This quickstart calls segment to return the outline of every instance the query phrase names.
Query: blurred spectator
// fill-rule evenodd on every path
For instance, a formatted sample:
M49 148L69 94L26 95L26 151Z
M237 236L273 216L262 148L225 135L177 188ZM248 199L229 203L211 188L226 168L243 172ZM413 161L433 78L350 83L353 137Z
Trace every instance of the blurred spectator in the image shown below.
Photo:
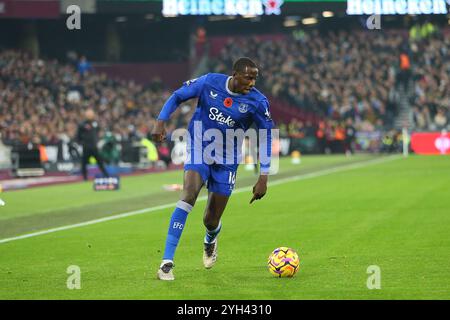
M198 57L202 57L205 52L206 36L206 29L203 27L201 26L197 28L196 33L195 44L196 52L196 56Z
M81 76L82 76L86 75L84 74L91 71L92 69L91 63L86 60L88 59L84 56L81 56L80 60L77 66L77 69Z
M326 145L326 139L325 135L326 129L325 123L324 121L320 121L318 125L318 128L316 132L316 136L318 141L318 146L320 154L321 153L325 153Z
M345 151L347 155L353 154L354 152L354 147L356 136L356 130L354 126L353 127L353 122L351 118L348 118L346 122L345 131Z
M434 123L437 130L442 130L446 128L448 120L443 108L440 108L437 112L434 118Z
M98 150L98 136L100 129L98 123L95 118L96 116L92 109L87 109L85 112L85 120L81 122L78 128L77 135L77 140L83 147L81 164L83 179L86 181L88 178L87 166L91 157L95 158L100 169L105 177L108 177L109 175L104 165L103 158L100 154Z
M426 106L422 108L422 109L417 106L416 105L413 109L413 114L414 126L420 130L421 130L425 131L429 129L431 121L430 119L429 110Z
M107 131L104 136L102 140L101 139L102 145L100 150L100 154L107 164L112 164L116 165L119 163L120 157L120 153L117 139L113 133L109 131Z
M390 153L394 152L395 149L394 138L392 134L393 133L386 133L382 139L382 143L381 152Z
M171 158L170 149L167 143L168 142L162 142L157 148L159 159L163 161L165 163L166 167L168 167L171 161Z
M408 53L405 51L401 52L399 58L400 69L398 75L398 85L403 85L403 88L405 92L408 88L408 86L411 74L411 69L410 71L411 66L410 59Z
M437 30L436 26L429 21L428 20L423 23L424 24L417 23L412 26L409 33L410 41L414 42L416 41L420 41L427 38L431 36L437 32Z
M75 51L71 50L70 50L66 52L66 60L68 64L76 68L78 64L78 55Z

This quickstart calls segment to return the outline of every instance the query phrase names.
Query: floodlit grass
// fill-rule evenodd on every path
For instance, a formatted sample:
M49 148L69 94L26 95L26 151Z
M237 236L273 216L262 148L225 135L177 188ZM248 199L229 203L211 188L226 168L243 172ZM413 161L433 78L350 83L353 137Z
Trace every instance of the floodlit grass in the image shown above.
M249 205L251 192L238 192L232 196L223 218L223 228L219 240L219 259L213 269L205 270L202 265L202 242L204 234L202 219L205 201L198 202L188 219L175 259L175 282L156 281L156 272L162 256L171 208L0 244L0 299L450 299L450 159L446 157L426 157L412 156L340 171L307 179L274 184L264 199ZM71 224L123 212L174 202L179 198L177 193L163 191L162 184L181 183L182 172L176 172L122 178L122 189L117 192L94 192L89 182L2 193L7 205L0 208L0 237L5 238L48 228ZM301 165L293 166L288 159L282 159L279 177L273 176L270 180L346 166L354 162L365 163L371 156L304 157ZM300 272L292 279L274 279L266 269L267 256L278 246L289 246L298 251L301 261ZM369 290L366 285L368 277L367 268L375 264L381 268L381 290ZM69 275L66 271L69 265L78 265L81 271L81 290L69 290L66 285ZM252 185L257 177L242 168L238 175L238 188Z

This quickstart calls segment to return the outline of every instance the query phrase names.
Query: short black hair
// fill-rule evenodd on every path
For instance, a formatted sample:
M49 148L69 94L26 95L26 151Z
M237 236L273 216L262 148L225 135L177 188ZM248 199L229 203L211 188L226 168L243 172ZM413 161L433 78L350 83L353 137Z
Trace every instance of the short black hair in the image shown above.
M236 60L233 65L233 71L236 72L245 72L246 67L254 68L258 68L257 67L256 63L249 58L247 57L241 57Z

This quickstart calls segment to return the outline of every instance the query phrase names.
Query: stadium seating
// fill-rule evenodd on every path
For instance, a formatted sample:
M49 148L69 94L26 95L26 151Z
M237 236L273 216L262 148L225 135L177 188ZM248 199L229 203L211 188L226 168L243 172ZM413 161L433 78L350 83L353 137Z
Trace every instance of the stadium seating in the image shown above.
M419 118L419 111L428 115L421 123L426 121L426 125L421 125L422 129L442 128L448 125L448 115L450 103L449 66L450 41L448 36L439 32L431 37L410 42L408 33L404 30L397 30L378 33L363 31L329 31L325 34L313 31L268 37L255 36L241 37L236 40L230 37L220 37L212 40L211 61L211 68L217 72L227 72L232 61L239 56L251 56L260 62L262 87L265 92L272 96L272 111L278 120L285 122L294 117L303 121L307 119L317 123L320 119L342 121L351 117L359 130L372 131L378 128L391 128L399 109L399 93L402 82L401 55L406 53L412 64L410 79L413 83L411 92L403 92L416 104L415 118Z
M408 32L401 30L379 33L363 31L329 31L323 34L314 30L306 32L280 35L211 39L212 46L209 71L228 73L233 60L239 56L251 56L261 64L261 77L257 84L271 101L272 113L278 125L292 125L292 120L308 123L316 129L322 119L328 128L351 117L357 130L370 131L392 127L399 108L399 94L403 78L400 55L405 53L412 63L404 93L412 105L412 124L419 130L440 130L448 127L450 103L450 38L439 32L425 39L409 39ZM16 50L2 50L0 54L0 131L3 142L8 145L33 143L56 144L62 139L73 138L83 110L87 107L92 107L97 111L103 133L109 131L122 141L147 136L162 105L171 92L159 81L144 86L128 80L112 79L94 70L83 70L82 75L75 65L61 63L55 60L33 59L24 52ZM190 112L180 108L168 131L187 124Z
M145 86L129 81L108 78L105 74L85 70L83 76L73 65L61 63L55 60L33 59L25 52L14 50L0 51L0 131L3 142L7 145L12 145L33 143L38 144L57 144L59 140L74 137L84 109L89 106L96 110L102 133L109 131L115 134L122 141L147 136L151 130L156 117L166 98L170 95L170 91L160 83L150 83ZM180 108L169 129L186 124L189 118L188 112Z

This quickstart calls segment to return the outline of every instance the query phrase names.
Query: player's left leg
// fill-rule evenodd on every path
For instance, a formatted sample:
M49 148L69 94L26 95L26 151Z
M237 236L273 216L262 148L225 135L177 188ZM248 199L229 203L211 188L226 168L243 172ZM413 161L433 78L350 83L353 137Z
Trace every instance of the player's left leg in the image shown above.
M193 167L189 167L185 166L184 180L183 185L183 191L175 209L172 214L167 235L163 259L157 274L158 278L162 280L174 280L174 276L172 272L174 256L186 222L188 214L190 213L204 184L204 178L206 178L206 170L201 170L208 167L200 165Z
M205 211L203 221L206 228L206 234L204 240L204 249L203 260L205 268L211 268L215 263L217 259L217 238L221 230L222 226L221 221L221 217L224 211L230 196L213 192L209 192L208 197L208 202Z

